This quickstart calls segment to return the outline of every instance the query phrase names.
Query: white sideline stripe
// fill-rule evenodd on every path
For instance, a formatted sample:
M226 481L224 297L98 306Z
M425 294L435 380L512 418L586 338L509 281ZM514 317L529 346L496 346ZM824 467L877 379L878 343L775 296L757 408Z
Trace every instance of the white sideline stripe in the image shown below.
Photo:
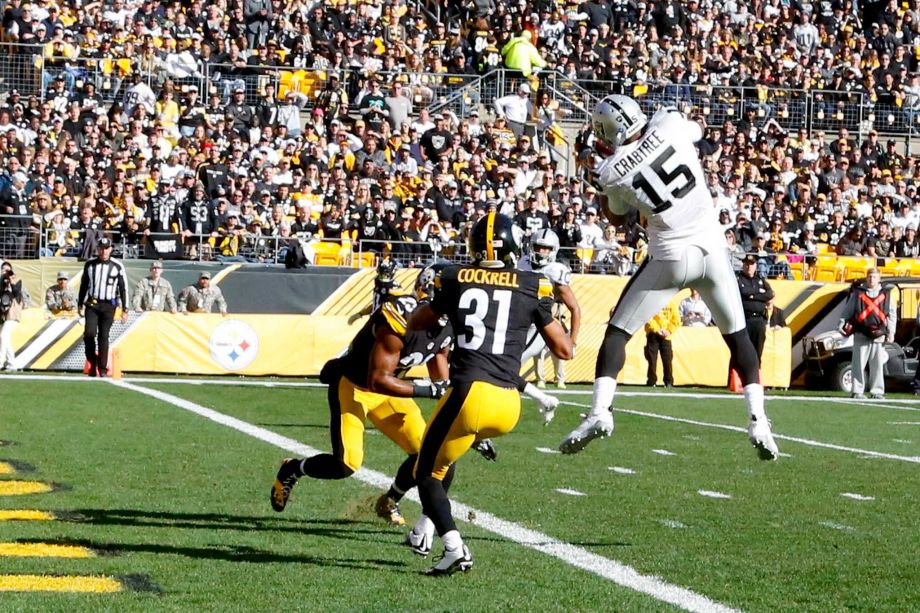
M459 520L468 522L505 539L554 557L565 563L609 580L619 585L691 612L710 613L736 613L736 610L682 587L670 584L654 576L642 575L629 566L503 519L452 499L453 515ZM167 393L138 386L128 382L109 380L113 385L158 399L298 455L311 456L320 452L298 441ZM393 477L362 467L353 477L378 489L384 489L390 485ZM412 491L406 497L419 502L416 492ZM469 522L471 514L477 519Z
M797 437L777 434L773 432L774 439L784 440L821 448L843 451L869 457L889 459L911 463L920 464L920 456L905 456L850 447ZM736 426L701 421L621 408L614 408L614 414L623 413L682 423L743 433L747 434L747 429ZM561 404L590 409L591 405L561 400Z
M732 499L731 495L716 491L707 490L699 489L697 493L702 496L707 497L718 499Z
M819 525L830 528L843 531L855 531L855 529L849 526L830 521L823 521L818 523Z
M920 421L890 421L886 423L889 425L920 425Z
M288 388L325 388L326 385L318 382L277 380L273 381L232 378L198 379L187 377L141 377L124 377L124 381L131 383L156 383L202 385L243 386ZM809 396L772 396L766 395L765 401L800 401L841 403L873 408L886 408L919 412L918 401L906 399L886 399L884 404L860 401L844 398ZM707 393L673 392L639 392L622 390L617 392L617 396L630 397L653 397L728 400L738 400L742 395ZM8 379L74 381L92 379L84 376L51 374L19 374L4 375ZM554 396L570 395L579 396L592 395L592 390L555 390L547 395ZM914 406L892 406L891 403Z
M871 501L875 500L875 496L868 496L849 492L845 492L840 494L841 497L849 498L854 500L861 501Z

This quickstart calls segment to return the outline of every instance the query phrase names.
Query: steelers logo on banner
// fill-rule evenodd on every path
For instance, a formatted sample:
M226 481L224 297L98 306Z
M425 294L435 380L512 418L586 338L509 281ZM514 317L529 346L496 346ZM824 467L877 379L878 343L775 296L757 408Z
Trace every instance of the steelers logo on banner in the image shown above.
M259 339L257 334L251 326L241 320L228 320L219 324L211 334L209 344L211 357L217 365L227 370L234 371L243 369L250 365L257 357L259 346Z

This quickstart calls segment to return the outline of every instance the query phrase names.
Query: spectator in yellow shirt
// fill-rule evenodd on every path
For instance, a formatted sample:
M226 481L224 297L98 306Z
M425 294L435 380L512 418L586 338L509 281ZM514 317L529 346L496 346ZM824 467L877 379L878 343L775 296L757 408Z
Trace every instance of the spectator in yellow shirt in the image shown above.
M672 365L673 357L671 338L681 324L680 317L677 310L668 305L657 314L645 325L646 339L645 356L648 362L647 385L651 387L657 385L657 365L659 352L661 356L663 370L663 381L665 387L672 387L674 382Z

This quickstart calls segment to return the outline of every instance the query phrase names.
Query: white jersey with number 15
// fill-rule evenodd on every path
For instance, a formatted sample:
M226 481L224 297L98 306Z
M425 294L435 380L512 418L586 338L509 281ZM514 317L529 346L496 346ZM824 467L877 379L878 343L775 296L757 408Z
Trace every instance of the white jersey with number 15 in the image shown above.
M630 144L618 147L613 155L598 163L594 171L595 179L606 196L611 211L621 215L632 207L637 209L648 219L649 255L658 260L680 260L685 248L692 245L703 247L707 253L727 246L694 144L702 137L701 127L672 108L663 108L652 116L642 138Z

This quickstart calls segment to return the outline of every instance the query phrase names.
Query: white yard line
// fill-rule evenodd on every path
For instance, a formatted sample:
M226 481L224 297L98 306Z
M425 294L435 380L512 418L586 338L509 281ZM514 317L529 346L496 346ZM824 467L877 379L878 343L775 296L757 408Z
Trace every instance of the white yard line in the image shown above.
M889 459L912 463L920 464L920 456L905 456L844 446L803 438L778 434L774 432L773 436L776 439L799 443L815 447L847 452L870 457ZM614 408L614 414L623 413L681 423L726 430L747 434L747 429L742 427L688 419L641 411L618 408ZM560 404L589 409L592 405L561 400Z
M285 379L270 380L227 377L215 378L168 377L125 376L124 381L132 383L154 383L231 386L246 386L276 388L326 388L325 384L309 381L292 381ZM775 395L765 395L765 401L797 401L828 402L872 408L887 408L920 412L920 401L908 399L886 399L883 403L838 397ZM618 390L616 396L629 397L649 397L706 399L735 401L743 397L739 394L684 392L679 391L667 392L646 392ZM26 380L53 380L58 381L93 380L87 377L77 375L43 374L37 373L3 375L7 378ZM551 396L590 396L593 392L589 389L582 390L552 390Z
M732 612L736 610L682 587L668 583L654 576L642 575L629 566L586 550L453 500L452 509L456 518L473 524L500 537L554 557L565 563L607 579L619 585L688 611L711 613ZM320 452L300 442L165 392L146 388L123 381L110 381L113 385L157 399L298 455L311 456ZM392 477L363 467L353 476L363 482L381 490L391 485ZM414 490L406 496L418 503L418 498ZM469 521L471 514L476 520Z

